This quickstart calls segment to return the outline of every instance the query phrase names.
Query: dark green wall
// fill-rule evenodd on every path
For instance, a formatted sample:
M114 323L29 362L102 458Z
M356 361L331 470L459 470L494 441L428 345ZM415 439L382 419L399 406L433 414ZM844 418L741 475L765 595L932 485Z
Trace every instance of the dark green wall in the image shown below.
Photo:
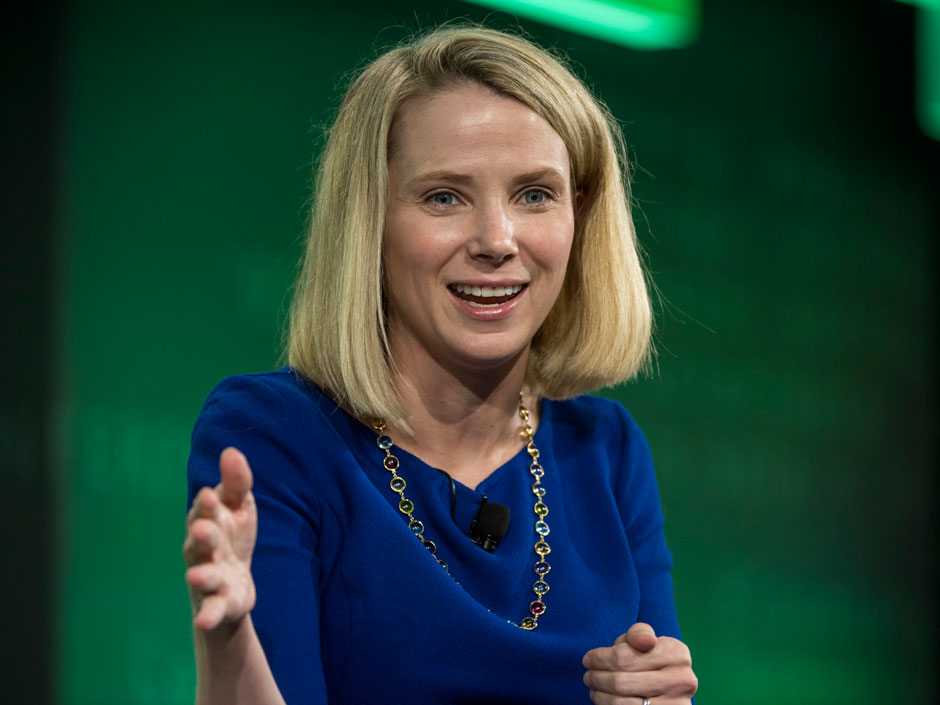
M886 0L768 3L705 0L701 38L684 51L640 53L526 22L536 39L566 51L622 121L635 159L638 226L659 291L658 374L616 391L646 430L657 462L675 568L678 608L701 682L699 704L931 702L936 657L936 548L932 531L936 418L934 280L937 198L928 181L940 152L913 124L913 8ZM464 15L504 27L507 17L454 1L318 3L295 0L120 3L73 0L65 15L61 56L61 185L55 192L55 266L37 265L33 293L56 292L47 309L51 374L36 381L53 424L29 422L47 430L57 507L46 512L59 537L36 552L53 563L51 626L40 629L56 647L45 662L56 702L83 705L191 703L193 683L188 605L182 578L184 471L190 427L209 389L224 375L278 365L283 316L299 247L312 159L346 73L409 29ZM16 433L5 409L4 434Z

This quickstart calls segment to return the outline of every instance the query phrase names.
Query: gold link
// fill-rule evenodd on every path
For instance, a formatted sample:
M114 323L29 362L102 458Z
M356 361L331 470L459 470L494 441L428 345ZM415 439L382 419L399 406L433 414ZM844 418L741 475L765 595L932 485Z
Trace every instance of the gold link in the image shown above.
M522 392L520 393L519 406L519 414L523 422L522 436L528 441L525 447L532 460L531 468L542 468L538 461L539 451L534 442L534 431L529 423L530 413L524 404ZM548 591L548 583L543 579L547 572L537 574L540 576L536 584L544 584L545 592L536 594L542 606L542 613L524 617L517 626L530 632L538 627L538 618L545 610L544 596ZM549 566L545 558L551 551L551 548L543 538L539 537L533 548L537 555L536 566L542 565ZM435 544L424 536L423 525L421 530L413 535L423 544L427 539L434 547L429 552L442 567L449 576L449 568L445 562L437 558ZM406 499L403 489L396 492L402 501L408 501L413 511L406 514L411 530L411 523L421 523L413 517L414 503ZM549 510L542 500L543 495L537 494L538 500L536 506L541 505L543 513L535 512L537 525ZM385 420L378 418L371 418L371 427L381 434L386 428ZM391 446L384 449L386 459L393 456L398 463L398 458L392 455ZM541 487L540 475L535 475L533 487ZM399 478L396 469L384 468L392 473L392 479Z

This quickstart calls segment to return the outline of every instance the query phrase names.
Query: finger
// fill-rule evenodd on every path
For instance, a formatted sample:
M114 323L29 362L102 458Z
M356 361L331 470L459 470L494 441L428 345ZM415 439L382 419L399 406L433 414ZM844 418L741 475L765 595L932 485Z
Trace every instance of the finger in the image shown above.
M651 651L657 645L657 640L655 632L651 626L645 623L636 623L630 627L627 633L623 636L625 642L638 651L643 652Z
M613 647L605 647L588 652L583 660L585 667L591 669L617 671L639 671L656 670L676 666L691 666L691 654L685 643L671 637L657 637L655 648L646 652L637 651L621 636Z
M219 462L221 481L216 490L221 501L231 507L236 507L242 504L252 487L253 480L251 470L246 458L239 450L233 447L229 447L222 451Z
M192 524L197 518L205 518L214 519L217 517L220 503L218 498L214 489L209 487L203 487L199 491L194 499L193 504L187 515L187 524Z
M690 666L671 666L660 670L635 672L601 671L589 671L585 674L584 681L591 691L598 694L607 694L622 697L646 697L664 705L671 698L690 698L697 690L698 680Z
M664 694L662 672L656 671L642 671L636 672L624 671L590 670L585 673L583 681L588 688L599 693L605 693L623 696L636 696L641 695L647 697Z
M584 682L592 690L598 693L604 693L624 697L630 696L651 698L668 694L677 687L678 674L671 669L662 670L633 672L622 671L589 670L585 675Z
M226 605L225 598L219 595L209 595L203 600L199 610L194 619L194 625L198 628L204 630L210 630L216 628L222 621L225 615L226 609Z
M189 585L196 590L205 595L217 592L223 586L223 581L222 574L218 567L212 564L201 564L190 567L186 572L185 579Z
M584 667L590 669L614 671L631 669L634 663L641 654L623 640L613 646L607 647L600 647L587 652L582 660Z
M643 701L643 697L623 696L619 696L604 692L591 690L589 693L591 700L595 705L642 705Z
M199 518L189 527L183 548L183 555L188 565L194 565L198 563L204 563L212 560L212 556L220 541L220 531L218 525L210 519Z

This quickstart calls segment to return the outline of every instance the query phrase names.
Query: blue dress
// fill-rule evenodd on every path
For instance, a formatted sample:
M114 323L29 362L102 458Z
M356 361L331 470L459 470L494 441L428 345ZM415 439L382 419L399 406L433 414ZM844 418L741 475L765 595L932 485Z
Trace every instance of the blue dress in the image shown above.
M536 703L540 705L590 703L580 660L588 649L609 645L638 620L650 623L659 635L680 636L674 607L670 556L663 537L663 519L650 453L642 433L622 405L590 395L563 402L544 400L535 440L545 474L550 573L544 578L550 587L536 631L517 628L533 600L535 530L529 456L524 449L472 490L399 448L394 449L417 518L451 570L449 576L409 530L371 428L352 417L288 367L275 372L226 378L209 396L194 428L188 474L190 503L200 487L219 483L218 457L223 447L238 446L252 466L260 529L251 567L259 595L252 617L278 686L289 705L339 704ZM484 497L510 507L510 527L494 552L488 554L469 539L469 526Z

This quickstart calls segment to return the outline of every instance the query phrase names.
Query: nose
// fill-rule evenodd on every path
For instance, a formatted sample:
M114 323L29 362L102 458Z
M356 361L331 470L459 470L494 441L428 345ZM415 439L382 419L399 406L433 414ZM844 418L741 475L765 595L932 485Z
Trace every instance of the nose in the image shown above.
M469 254L476 260L494 265L498 265L512 258L518 254L518 245L516 239L516 226L509 213L503 208L495 205L480 208L474 225L475 231L468 245Z

